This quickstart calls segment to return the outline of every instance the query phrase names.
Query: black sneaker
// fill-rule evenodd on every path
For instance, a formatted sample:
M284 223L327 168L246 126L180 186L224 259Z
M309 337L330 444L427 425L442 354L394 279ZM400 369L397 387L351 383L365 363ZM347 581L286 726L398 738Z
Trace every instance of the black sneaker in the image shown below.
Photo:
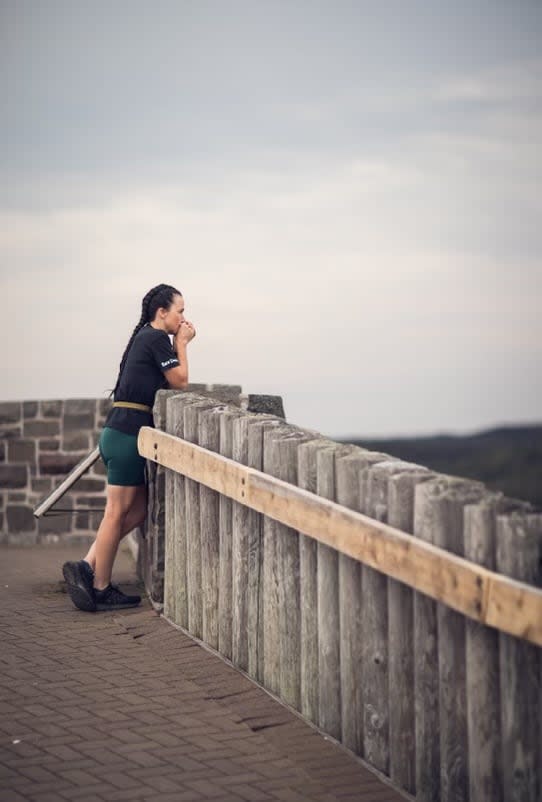
M102 590L95 589L94 593L95 599L95 609L98 611L103 611L115 609L121 609L130 607L134 607L140 604L142 598L138 595L126 595L116 586L111 584Z
M70 561L64 563L62 570L64 578L66 582L68 593L72 601L77 608L84 611L94 612L96 608L93 585L94 575L92 568L84 559L76 562Z

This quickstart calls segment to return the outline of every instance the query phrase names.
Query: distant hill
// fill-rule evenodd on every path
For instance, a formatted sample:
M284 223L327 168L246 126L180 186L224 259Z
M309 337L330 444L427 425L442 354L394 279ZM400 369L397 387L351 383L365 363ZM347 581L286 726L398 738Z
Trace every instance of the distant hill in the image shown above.
M529 501L542 509L542 424L523 426L505 426L465 436L445 435L412 438L382 439L358 438L341 440L375 451L382 451L400 459L416 463L440 472L482 481L489 488L502 491L510 497Z

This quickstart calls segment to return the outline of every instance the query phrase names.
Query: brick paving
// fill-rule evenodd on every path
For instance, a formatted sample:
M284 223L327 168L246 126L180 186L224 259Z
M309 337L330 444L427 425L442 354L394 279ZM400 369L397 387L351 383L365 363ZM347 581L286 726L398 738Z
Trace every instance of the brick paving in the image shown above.
M60 568L65 559L79 559L81 550L74 546L18 548L0 547L0 802L64 802L118 802L184 802L203 800L222 802L338 802L400 802L405 799L345 750L322 735L226 663L160 618L147 602L132 610L90 614L75 609L66 595ZM134 589L136 582L131 556L121 552L116 564L115 578L124 589Z

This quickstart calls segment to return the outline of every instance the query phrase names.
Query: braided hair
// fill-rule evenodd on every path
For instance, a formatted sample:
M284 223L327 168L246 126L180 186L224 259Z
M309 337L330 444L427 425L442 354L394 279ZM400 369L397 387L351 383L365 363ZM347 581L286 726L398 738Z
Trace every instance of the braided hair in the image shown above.
M142 328L153 320L159 308L163 308L168 309L171 305L175 295L183 295L180 291L169 285L165 284L160 284L147 292L142 301L141 316L133 331L122 357L119 368L116 384L110 396L114 398L120 382L120 378L130 349L134 339L137 334Z

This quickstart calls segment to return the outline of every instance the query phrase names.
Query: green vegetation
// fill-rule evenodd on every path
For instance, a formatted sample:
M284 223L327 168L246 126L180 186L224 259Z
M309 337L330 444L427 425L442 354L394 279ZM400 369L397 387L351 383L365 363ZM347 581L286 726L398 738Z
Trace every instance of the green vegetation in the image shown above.
M481 432L467 436L440 435L416 438L382 439L363 438L343 440L374 451L382 451L398 458L425 466L439 472L482 481L490 489L502 491L506 496L529 501L542 509L542 425L525 426L507 426Z

